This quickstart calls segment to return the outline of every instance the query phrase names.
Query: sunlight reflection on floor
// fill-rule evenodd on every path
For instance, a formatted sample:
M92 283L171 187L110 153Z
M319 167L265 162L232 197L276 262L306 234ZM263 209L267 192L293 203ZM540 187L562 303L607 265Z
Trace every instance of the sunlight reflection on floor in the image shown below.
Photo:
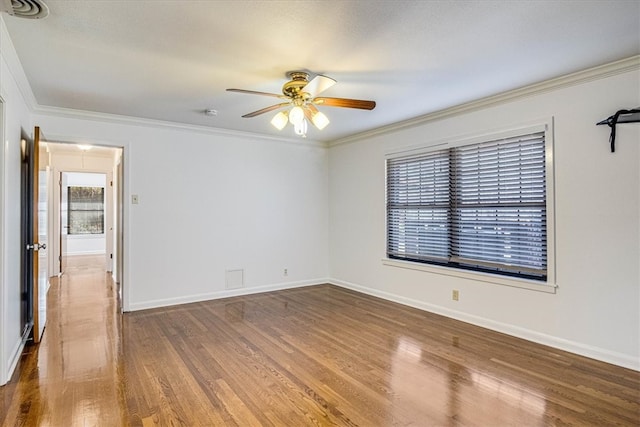
M447 361L428 351L424 351L426 345L407 337L401 337L398 341L396 350L392 358L392 375L390 383L394 395L393 410L395 419L402 419L408 408L422 408L418 417L430 425L448 424L455 419L463 424L480 425L512 424L523 425L543 425L546 406L546 401L539 393L517 384L496 378L487 373L475 372L458 364Z

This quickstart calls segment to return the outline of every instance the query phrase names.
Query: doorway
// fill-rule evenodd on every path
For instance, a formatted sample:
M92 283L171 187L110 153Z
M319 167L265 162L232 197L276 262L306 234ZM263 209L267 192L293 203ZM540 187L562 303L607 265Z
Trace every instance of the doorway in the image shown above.
M107 173L71 172L62 171L60 175L61 190L60 194L61 198L59 206L60 212L60 244L59 269L61 274L65 274L68 267L82 267L86 262L95 265L102 265L105 271L109 271L105 257L107 252L106 242L109 237L107 231L113 231L112 217L107 215Z
M60 277L69 269L101 268L103 272L111 273L120 286L122 263L115 262L122 256L122 198L118 196L122 191L122 178L118 176L123 158L123 149L118 147L94 146L58 142L49 144L51 155L51 166L55 182L52 189L52 243L51 270Z

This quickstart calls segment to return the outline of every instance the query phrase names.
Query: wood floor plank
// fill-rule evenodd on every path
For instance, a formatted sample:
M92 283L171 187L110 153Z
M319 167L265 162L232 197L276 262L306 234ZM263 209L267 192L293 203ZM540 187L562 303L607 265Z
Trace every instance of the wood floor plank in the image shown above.
M103 259L93 265L74 260L72 270L50 288L48 324L40 347L27 346L11 383L0 389L0 425L5 426L327 426L538 426L561 425L592 426L611 425L640 426L640 373L579 356L338 287L321 285L136 312L119 315L118 289L104 272Z

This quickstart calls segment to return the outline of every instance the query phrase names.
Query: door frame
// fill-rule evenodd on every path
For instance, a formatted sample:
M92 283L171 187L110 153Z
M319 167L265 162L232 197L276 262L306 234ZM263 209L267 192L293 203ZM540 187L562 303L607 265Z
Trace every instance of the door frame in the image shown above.
M7 149L6 145L5 128L5 100L0 95L0 237L0 269L0 365L0 386L4 385L7 381L7 362L5 359L5 326L7 323L6 289L5 248L5 185L5 176L7 168L5 154Z
M114 207L120 215L120 222L114 217L114 227L115 241L113 249L117 251L118 245L121 249L120 257L122 258L115 275L113 275L114 282L118 281L121 300L120 312L129 312L129 267L130 263L129 244L129 223L130 208L126 202L129 196L128 180L130 175L129 164L126 160L130 155L130 148L128 140L119 142L104 140L95 140L54 134L47 132L48 142L56 144L88 145L100 146L115 149L120 149L120 162L122 170L122 177L116 183L117 187L122 194L121 199L114 197L113 202ZM57 264L52 251L50 257L50 263ZM53 176L61 171L52 165ZM59 217L55 217L54 222L58 222L59 228ZM104 170L96 170L97 173L104 173ZM87 170L75 172L92 172ZM56 229L53 234L56 236ZM51 244L57 244L57 241ZM75 170L67 170L73 172Z

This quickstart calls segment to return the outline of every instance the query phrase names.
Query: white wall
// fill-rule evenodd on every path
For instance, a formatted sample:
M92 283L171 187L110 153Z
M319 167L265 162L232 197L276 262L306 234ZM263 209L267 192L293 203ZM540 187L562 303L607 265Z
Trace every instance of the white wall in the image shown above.
M21 155L20 142L22 129L28 135L32 135L33 131L28 108L25 99L18 86L17 79L24 79L24 75L14 76L10 70L9 64L16 56L5 28L4 22L0 16L0 97L3 103L4 117L4 124L0 141L2 154L0 154L0 218L2 222L0 226L0 254L1 258L0 263L0 385L6 383L18 360L23 346L20 334L20 250L21 246L20 227L20 185Z
M330 257L331 275L338 284L589 356L640 370L639 218L640 214L640 124L618 125L616 154L609 153L609 127L594 124L618 110L640 106L640 73L636 65L635 70L533 95L401 129L334 146L330 150ZM405 147L488 132L551 116L555 119L555 177L556 275L557 293L550 294L450 276L383 265L381 261L385 256L385 152ZM460 290L460 302L451 301L452 289Z
M328 204L327 149L301 140L291 143L245 135L140 124L125 124L96 119L37 113L34 119L51 140L97 143L124 147L125 233L124 287L125 309L133 310L244 293L323 282L328 276ZM225 290L226 270L244 269L244 288L236 291ZM133 193L139 197L139 204L130 204ZM287 267L288 275L282 273Z
M96 234L92 235L69 235L68 238L66 252L64 255L68 256L85 255L101 255L106 253L106 242L105 235L99 235Z

